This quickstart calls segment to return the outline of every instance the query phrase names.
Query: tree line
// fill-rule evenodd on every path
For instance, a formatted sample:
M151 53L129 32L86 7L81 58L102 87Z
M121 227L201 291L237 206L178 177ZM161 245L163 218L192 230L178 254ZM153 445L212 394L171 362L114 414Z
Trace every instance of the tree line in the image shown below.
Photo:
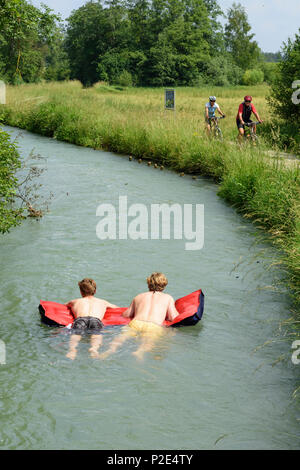
M79 79L85 87L99 81L130 86L199 86L207 83L220 86L259 83L264 80L271 81L275 71L273 63L267 63L252 33L245 9L240 4L234 3L225 16L217 0L106 0L90 1L72 12L65 25L51 9L44 5L38 8L23 0L0 0L0 77L11 83L34 82L42 80L52 80ZM225 26L220 23L222 16L227 18Z

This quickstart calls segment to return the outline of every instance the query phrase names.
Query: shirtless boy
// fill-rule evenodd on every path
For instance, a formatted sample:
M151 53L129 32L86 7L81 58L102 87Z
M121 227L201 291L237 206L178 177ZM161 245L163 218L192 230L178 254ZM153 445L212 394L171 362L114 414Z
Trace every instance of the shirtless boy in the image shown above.
M93 332L91 339L91 346L89 350L91 357L95 358L99 356L98 350L102 342L102 337L99 333L103 326L102 321L107 307L116 308L118 307L102 299L96 298L94 296L96 292L96 284L94 280L89 278L86 278L78 283L82 297L71 301L66 304L72 310L75 320L72 326L73 334L70 341L70 348L67 357L73 360L77 354L77 347L81 337L79 333L88 330Z
M134 298L130 306L123 314L123 316L132 319L128 326L129 328L112 342L110 348L99 356L103 359L116 351L129 336L135 335L136 331L142 333L143 338L142 343L138 350L133 353L138 359L142 359L145 352L151 350L157 338L161 337L164 332L163 323L166 320L173 321L179 313L176 309L173 297L168 294L162 293L167 285L168 281L164 274L155 272L147 278L149 292L141 293Z

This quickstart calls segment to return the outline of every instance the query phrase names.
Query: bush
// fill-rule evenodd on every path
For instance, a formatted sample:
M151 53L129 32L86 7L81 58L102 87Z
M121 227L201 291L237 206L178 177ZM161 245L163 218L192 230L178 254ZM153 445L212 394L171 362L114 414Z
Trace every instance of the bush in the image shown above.
M208 64L206 70L207 83L217 86L237 85L241 83L243 71L236 65L232 63L231 59L226 56L218 56L211 59Z
M244 73L242 81L244 85L255 85L263 83L264 79L264 72L261 70L256 69L252 69L250 70L246 70L246 72Z
M20 166L20 158L15 144L11 142L9 134L0 129L0 233L8 232L12 227L17 225L21 222L22 216L22 210L16 209L12 207L18 187L18 181L15 175Z
M129 87L133 85L133 81L131 73L125 70L123 70L120 74L114 81L114 83L123 87Z
M128 58L126 53L111 52L107 52L106 54L102 56L97 66L98 80L109 82L111 84L115 84L124 71L127 69L128 63Z
M287 44L284 45L283 52L283 60L278 65L278 69L277 80L272 84L270 97L267 99L273 111L277 113L279 117L289 122L293 122L295 126L300 126L300 106L297 102L297 95L299 98L299 93L297 91L300 87L295 84L296 88L293 88L293 84L300 79L300 35L296 35L295 41L288 40ZM296 100L292 101L293 92L295 92Z
M263 62L260 66L260 68L264 74L264 81L269 84L271 85L271 84L275 83L278 77L278 64L273 62Z

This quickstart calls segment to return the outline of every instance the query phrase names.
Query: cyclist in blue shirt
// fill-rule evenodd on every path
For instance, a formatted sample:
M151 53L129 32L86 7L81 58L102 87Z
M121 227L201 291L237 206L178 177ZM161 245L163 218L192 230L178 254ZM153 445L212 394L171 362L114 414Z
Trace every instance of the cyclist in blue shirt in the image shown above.
M211 96L209 97L209 101L205 106L205 120L207 127L207 132L208 136L210 136L211 128L211 119L215 117L215 112L218 111L218 112L221 116L225 117L225 115L220 108L216 101L216 97L215 96Z

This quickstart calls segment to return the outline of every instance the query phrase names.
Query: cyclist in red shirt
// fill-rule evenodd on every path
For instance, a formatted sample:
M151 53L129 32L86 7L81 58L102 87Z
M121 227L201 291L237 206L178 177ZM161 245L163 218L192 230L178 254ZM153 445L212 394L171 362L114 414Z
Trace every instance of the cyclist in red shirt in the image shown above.
M248 95L244 97L244 102L240 104L238 111L237 118L236 116L236 121L239 132L239 133L238 137L240 141L243 139L245 131L245 122L248 123L254 122L250 119L252 113L252 111L257 120L261 123L263 122L260 118L258 113L255 107L252 103L252 96ZM256 132L256 126L252 126L254 127L254 132Z

